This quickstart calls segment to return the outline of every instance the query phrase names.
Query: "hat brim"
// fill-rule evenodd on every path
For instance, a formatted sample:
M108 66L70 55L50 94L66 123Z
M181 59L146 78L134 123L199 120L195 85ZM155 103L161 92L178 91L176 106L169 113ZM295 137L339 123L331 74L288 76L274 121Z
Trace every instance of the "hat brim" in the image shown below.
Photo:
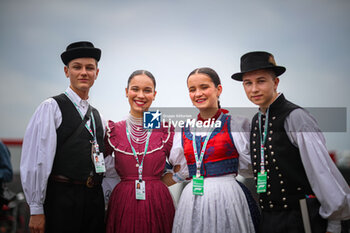
M248 72L264 69L269 69L274 71L277 77L283 74L286 70L286 68L282 66L267 66L265 67L258 67L260 68L250 70L243 72L236 73L231 76L231 78L237 81L243 81L242 79L244 74Z
M78 58L93 58L97 61L99 61L101 56L101 50L97 48L75 48L77 49L72 49L68 51L66 51L61 54L61 58L64 64L67 65L72 60Z

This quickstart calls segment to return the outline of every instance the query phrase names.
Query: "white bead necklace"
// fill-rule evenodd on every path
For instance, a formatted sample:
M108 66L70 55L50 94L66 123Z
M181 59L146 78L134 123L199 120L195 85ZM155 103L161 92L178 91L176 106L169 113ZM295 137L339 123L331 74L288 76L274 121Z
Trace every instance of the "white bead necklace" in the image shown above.
M146 142L148 134L148 130L144 129L143 130L142 122L142 118L137 118L129 114L128 118L126 120L126 127L128 127L132 141L133 141L138 144L143 144Z

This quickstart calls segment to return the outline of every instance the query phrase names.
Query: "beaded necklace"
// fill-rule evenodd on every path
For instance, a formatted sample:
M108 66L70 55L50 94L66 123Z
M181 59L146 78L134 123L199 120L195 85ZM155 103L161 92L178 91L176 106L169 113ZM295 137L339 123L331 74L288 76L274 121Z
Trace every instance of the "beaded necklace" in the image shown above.
M144 129L142 125L142 118L137 118L129 114L128 118L126 120L126 126L129 132L130 132L130 136L131 140L138 144L142 144L146 142L148 133L148 130Z

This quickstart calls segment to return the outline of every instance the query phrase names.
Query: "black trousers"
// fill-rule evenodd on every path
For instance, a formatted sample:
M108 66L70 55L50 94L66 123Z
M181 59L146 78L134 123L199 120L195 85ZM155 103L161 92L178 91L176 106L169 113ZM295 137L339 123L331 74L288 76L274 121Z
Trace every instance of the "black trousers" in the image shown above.
M289 211L262 211L261 216L260 229L259 233L304 233L304 228L302 218L299 210L291 210Z
M45 233L105 233L105 225L104 221L105 209L103 192L101 186L96 186L92 188L89 188L84 185L73 184L49 181L44 206L44 210L46 222Z
M304 227L302 217L300 210L290 210L286 211L262 211L261 216L260 229L259 233L304 233ZM327 226L327 221L321 218L318 214L318 208L314 213L310 213L309 217L311 222L313 223L311 227L313 233L325 233Z

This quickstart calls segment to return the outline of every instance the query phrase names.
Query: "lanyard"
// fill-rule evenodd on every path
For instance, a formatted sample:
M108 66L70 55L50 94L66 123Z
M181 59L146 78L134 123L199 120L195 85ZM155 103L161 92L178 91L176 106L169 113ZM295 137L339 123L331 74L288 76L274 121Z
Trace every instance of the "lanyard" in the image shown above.
M138 171L139 175L139 179L140 183L142 180L143 162L147 152L149 143L149 139L151 134L151 130L148 130L148 133L145 146L144 153L143 157L140 165L139 160L136 151L132 145L130 137L130 135L127 125L126 127L126 131L127 137L129 142L134 156L137 162Z
M261 159L260 163L261 169L261 173L263 173L265 172L265 168L264 163L265 162L264 158L264 154L265 144L267 136L268 125L269 109L267 109L265 120L264 131L263 136L261 133L261 117L262 115L260 111L259 112L259 131L260 137L261 155Z
M99 153L99 145L97 144L96 131L96 126L94 117L92 113L92 112L90 113L93 126L94 130L94 132L92 132L92 130L88 124L86 122L85 126L88 131L92 136L94 139L93 143L95 147L97 153ZM82 119L84 119L84 117L78 106L71 98L67 92L65 92L65 95L69 98L76 108Z
M212 133L215 129L215 127L212 127L212 129L210 129L207 136L206 137L200 153L200 158L198 155L196 143L195 130L192 135L193 147L196 163L196 177L199 178L201 174L200 175L200 170L203 159L205 153L206 147ZM221 117L220 118L221 120Z

